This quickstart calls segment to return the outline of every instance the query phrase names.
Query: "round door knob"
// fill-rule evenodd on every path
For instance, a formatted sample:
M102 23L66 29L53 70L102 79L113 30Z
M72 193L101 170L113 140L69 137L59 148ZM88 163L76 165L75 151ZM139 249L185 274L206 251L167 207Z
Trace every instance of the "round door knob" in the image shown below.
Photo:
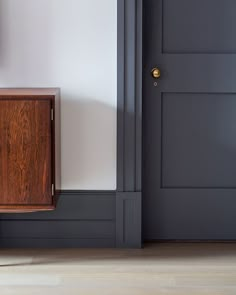
M161 74L160 70L158 68L154 68L151 72L153 78L157 79L160 78Z

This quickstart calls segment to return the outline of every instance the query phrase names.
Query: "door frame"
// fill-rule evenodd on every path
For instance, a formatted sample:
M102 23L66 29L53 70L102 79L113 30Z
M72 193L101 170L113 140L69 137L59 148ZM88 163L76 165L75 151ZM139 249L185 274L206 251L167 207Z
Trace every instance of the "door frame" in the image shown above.
M142 64L143 30L143 0L117 0L118 19L117 60L117 185L116 208L116 247L125 247L140 248L142 245L142 147L142 76L143 68Z

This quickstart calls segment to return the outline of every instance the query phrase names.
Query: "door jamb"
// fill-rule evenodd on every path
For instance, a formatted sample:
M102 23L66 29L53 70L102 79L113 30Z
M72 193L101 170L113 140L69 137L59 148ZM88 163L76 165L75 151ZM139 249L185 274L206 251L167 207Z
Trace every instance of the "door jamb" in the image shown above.
M142 233L141 229L142 225L142 31L143 9L143 0L117 0L118 18L118 25L117 80L117 184L116 207L116 247L125 247L140 248L142 245Z

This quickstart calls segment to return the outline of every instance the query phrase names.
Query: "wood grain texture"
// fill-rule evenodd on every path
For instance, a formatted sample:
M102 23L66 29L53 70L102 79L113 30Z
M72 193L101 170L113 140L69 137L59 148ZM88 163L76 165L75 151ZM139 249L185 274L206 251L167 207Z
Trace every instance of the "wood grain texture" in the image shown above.
M51 119L50 115L51 109L51 100L29 100L22 99L16 100L13 98L9 99L9 96L3 97L0 98L0 205L48 205L52 204L51 191L52 178L51 159L52 155L51 144ZM0 90L0 96L2 95Z
M13 250L1 249L0 254L0 281L1 295L17 294L34 295L48 294L53 295L76 295L80 294L87 295L200 295L236 295L236 244L174 244L167 244L145 245L143 250L93 249L47 249L43 250L31 249Z

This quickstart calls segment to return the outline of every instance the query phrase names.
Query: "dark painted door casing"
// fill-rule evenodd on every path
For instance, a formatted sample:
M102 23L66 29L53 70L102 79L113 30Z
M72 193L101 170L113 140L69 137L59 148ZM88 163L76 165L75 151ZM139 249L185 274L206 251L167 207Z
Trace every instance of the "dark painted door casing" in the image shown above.
M143 233L146 240L154 239L163 240L169 239L198 240L236 240L236 103L236 2L232 0L146 0L144 4L144 72L143 114L144 118L143 132L144 142L143 149L144 163L143 184L144 216ZM150 73L154 65L161 69L161 76L160 80L154 80Z

